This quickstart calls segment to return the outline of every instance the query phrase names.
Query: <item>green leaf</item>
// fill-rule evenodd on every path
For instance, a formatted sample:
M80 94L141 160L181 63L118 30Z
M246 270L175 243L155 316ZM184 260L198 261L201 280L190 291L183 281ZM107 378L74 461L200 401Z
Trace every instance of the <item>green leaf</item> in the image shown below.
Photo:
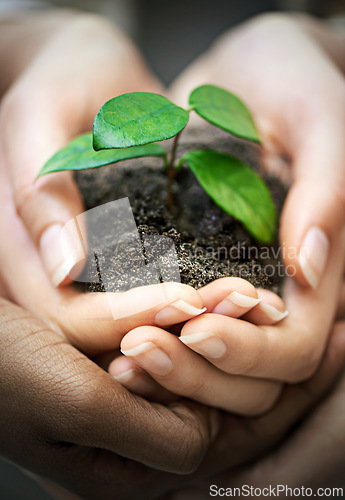
M177 106L166 98L158 94L143 92L132 92L134 93L123 94L108 101L104 104L95 117L93 129L94 139L94 150L113 148L119 148L142 145L171 138L173 137L185 127L189 119L189 113L185 110Z
M121 149L116 149L96 152L92 146L92 133L86 133L74 139L64 148L60 150L49 159L38 174L38 177L48 173L69 170L81 170L100 167L109 164L118 162L124 160L134 158L150 156L163 156L167 153L164 148L157 144L151 144L143 146Z
M210 123L238 137L259 143L260 141L253 119L249 111L242 101L238 97L224 89L213 85L204 85L197 88L190 94L189 101L190 107L200 116Z
M248 231L261 243L271 243L274 237L277 217L276 209L269 190L259 175L251 168L238 159L227 154L209 150L200 150L185 154L183 158L209 196L227 213L242 222Z

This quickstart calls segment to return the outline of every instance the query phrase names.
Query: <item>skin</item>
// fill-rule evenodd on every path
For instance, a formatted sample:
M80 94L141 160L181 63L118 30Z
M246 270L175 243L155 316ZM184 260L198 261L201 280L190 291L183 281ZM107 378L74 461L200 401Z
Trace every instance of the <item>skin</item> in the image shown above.
M104 483L103 460L109 459L111 471L119 464L118 456L108 452L120 454L150 466L162 467L176 472L189 472L195 468L215 433L211 410L195 404L183 406L176 425L174 423L167 428L181 429L180 418L188 424L182 436L192 436L191 453L187 464L176 463L176 455L170 450L160 456L162 441L157 442L157 453L152 453L153 430L148 424L147 440L138 446L139 439L145 439L142 432L132 434L137 429L138 414L122 413L124 425L134 421L129 433L129 442L134 441L133 447L123 448L123 433L119 436L106 426L106 437L93 434L108 422L111 403L125 400L128 394L112 378L68 344L70 341L89 355L115 348L129 330L129 336L122 341L129 342L137 332L132 329L144 323L150 323L158 310L154 303L146 317L134 318L129 314L129 320L111 324L110 328L84 322L80 329L80 319L85 317L85 310L95 312L95 316L105 313L106 305L96 296L93 305L73 296L68 286L56 291L49 282L39 255L41 234L54 223L64 223L83 209L71 176L51 176L33 187L32 182L43 162L74 135L91 127L91 118L105 100L117 93L134 90L158 90L159 85L147 71L137 51L130 45L129 50L122 53L123 39L108 23L92 16L81 16L69 12L62 22L57 18L48 22L51 30L45 29L35 42L25 62L15 62L10 53L11 71L1 83L7 92L0 106L0 161L4 167L0 173L6 219L2 224L1 233L11 236L10 244L1 247L3 293L26 307L46 322L36 323L37 319L23 320L17 308L9 321L10 332L5 338L10 338L10 346L19 346L19 355L28 354L14 366L20 367L12 377L1 377L5 381L5 402L17 385L26 389L13 404L13 412L3 415L4 425L18 421L18 435L27 430L27 422L36 422L37 434L23 456L21 442L5 441L3 454L27 467L34 456L32 469L86 498L116 487L121 475ZM308 377L318 368L336 312L336 302L342 285L339 269L342 269L343 244L339 230L342 224L342 170L343 142L340 140L343 120L343 80L340 72L323 52L320 54L307 35L284 20L278 27L297 37L307 49L303 55L320 70L321 82L316 86L317 91L328 85L332 90L325 101L313 100L303 113L301 123L308 125L312 139L304 144L299 140L300 134L294 133L295 119L281 123L282 101L272 99L272 90L260 96L252 107L267 146L267 164L270 157L274 159L287 152L292 158L295 183L282 219L282 235L290 234L282 239L297 247L310 223L317 223L325 228L331 242L331 255L319 286L316 290L303 289L291 282L284 298L290 311L289 322L280 325L275 336L266 324L243 324L244 346L260 331L259 341L269 341L265 362L249 363L246 368L234 365L234 360L224 359L225 364L212 363L215 369L234 375L266 377L295 382ZM256 23L252 32L248 27L233 39L223 39L214 55L214 66L210 73L202 73L203 77L213 74L214 82L219 83L220 68L224 69L224 58L231 64L232 74L244 74L240 71L243 61L232 60L226 49L231 46L236 50L250 38L274 33L276 19ZM214 297L224 298L216 289L198 293L186 287L178 293L199 308L203 303L214 304ZM74 420L64 425L72 409L64 391L62 397L51 398L51 387L63 387L68 392L72 387L71 380L77 380L77 391L73 393L72 410L78 401ZM73 60L89 39L97 39L103 58L100 61L97 54L91 53L95 59L91 65L90 54L87 50L77 69ZM241 443L240 449L247 450L236 465L253 458L253 452L262 453L271 441L265 437L255 449L252 438L247 442L247 448ZM222 321L215 334L230 332L236 319L215 314L211 319L213 324ZM36 363L42 363L42 355L36 358L48 341L46 361L52 378L41 380ZM40 24L47 26L47 17L32 21L31 26L19 22L17 34L37 33ZM290 420L284 420L286 427L279 427L274 445L311 402L288 414ZM325 160L334 166L328 179L329 185L314 186L313 179L318 178ZM150 404L139 398L131 395L128 407L147 410ZM309 91L311 81L304 72L305 62L295 72L304 75L303 95L316 95ZM239 93L250 103L250 95L257 95L240 80L233 85L243 89ZM43 391L38 394L46 403L47 413L31 404L38 388ZM106 447L106 452L98 453L102 466L96 470L90 466L90 456L94 465L95 449ZM42 131L43 122L46 142L28 153ZM184 327L192 331L197 321L210 321L208 314L189 323ZM72 443L71 455L61 453L61 443ZM255 70L262 73L261 61L249 66L255 71L251 82L256 82ZM101 71L105 77L101 89L93 76ZM221 456L218 446L216 456L223 460L218 470L207 469L215 473L222 469L227 454ZM67 100L61 105L52 89L56 88ZM157 484L166 484L157 480L157 472L153 473L154 480L150 484L156 494ZM74 470L66 474L65 464L72 458ZM136 493L143 490L143 482L130 486ZM18 333L24 339L24 346L9 334ZM56 375L49 360L55 359L60 372ZM115 69L120 64L124 69L119 82ZM161 423L170 410L159 406L158 414L162 410L164 418L157 419ZM42 441L50 445L59 443L57 454L55 446L42 450ZM87 388L79 405L80 383ZM323 380L334 374L329 363ZM85 480L85 470L90 471L88 477L97 479L91 484ZM134 498L133 492L123 491L122 498ZM62 383L59 373L66 374L68 385ZM331 116L326 124L315 116ZM92 419L85 424L85 406ZM166 427L162 425L161 440L166 439ZM12 139L15 136L21 138L19 149ZM127 82L142 82L142 87L139 89ZM320 151L314 152L314 144L324 144ZM72 361L66 373L63 360ZM236 428L234 417L229 417L232 430ZM54 269L44 261L48 275ZM5 360L16 359L12 350ZM74 371L80 362L86 370ZM278 137L286 137L286 144L280 144ZM9 364L7 360L3 365L8 376ZM140 469L145 478L150 477L145 469ZM306 285L300 272L296 278ZM30 328L31 321L35 322L34 335ZM278 363L277 352L286 363ZM41 284L33 286L32 276ZM26 342L25 333L30 333L30 342ZM97 328L102 335L93 338ZM68 81L68 92L64 91L65 82ZM314 165L313 175L307 165ZM107 395L98 389L105 386ZM30 117L30 128L24 118ZM157 407L154 406L153 417L157 415ZM196 354L185 350L186 356ZM52 329L47 335L47 323ZM66 348L56 348L61 342ZM309 195L310 182L314 187ZM289 88L297 88L291 81ZM303 200L303 211L298 200ZM230 432L230 443L235 436ZM18 414L17 408L26 408ZM296 323L300 330L296 336ZM189 395L198 399L192 391ZM71 111L72 102L76 113ZM114 406L115 415L119 405ZM83 74L82 84L78 79ZM295 110L300 100L296 99Z
M112 377L27 311L1 298L0 306L2 333L0 341L0 374L2 382L0 397L0 420L2 427L12 431L2 434L0 450L2 455L30 471L88 500L107 496L110 491L117 491L118 498L127 499L143 498L151 499L188 485L192 486L205 479L245 463L275 446L292 426L310 410L318 399L328 392L339 375L345 360L345 327L341 323L334 329L327 353L317 374L307 383L286 387L273 411L263 416L246 420L185 400L165 405L148 402L122 388Z
M2 183L10 219L4 222L2 233L13 235L13 244L2 249L3 279L10 297L46 320L57 330L71 338L74 344L87 353L117 347L109 340L110 330L106 329L107 339L97 336L93 344L91 332L98 327L92 322L81 333L76 326L88 307L104 310L106 306L82 303L85 299L74 297L70 289L56 291L50 288L40 268L40 238L45 229L58 222L63 224L83 209L76 188L69 173L48 176L33 185L33 180L45 159L77 133L89 128L96 111L105 100L114 94L140 89L126 82L141 82L140 90L160 90L159 84L149 73L136 49L111 25L97 17L65 12L63 20L54 21L47 39L36 40L26 67L16 66L18 73L2 101L0 113L0 156L3 166ZM257 19L224 37L177 81L171 92L177 96L205 80L227 86L230 80L232 89L243 97L256 116L267 162L284 154L291 156L294 181L282 216L281 236L287 247L298 248L308 227L315 224L324 228L333 247L338 245L339 228L343 221L342 186L344 83L342 75L334 63L315 43L309 33L293 20L282 17L270 16ZM276 353L282 351L285 361L268 373L258 367L245 374L255 377L268 377L286 381L301 380L314 372L320 360L334 314L335 302L332 291L327 297L329 307L320 313L316 335L310 338L308 325L313 319L305 315L303 331L297 346L292 339L289 345L275 347L274 334L267 366L271 366L270 360L278 359ZM33 288L30 282L20 288L16 285L27 272L17 264L21 259L19 254L14 259L12 248L18 245L25 250L25 255L33 255L31 262L41 283L46 282L42 289ZM216 319L211 325L203 323L210 317L202 316L193 325L206 331L227 332L231 328L229 319ZM81 46L96 38L98 46L91 51L84 51L77 68L74 62ZM257 77L269 63L275 71L267 76L265 86L256 87ZM180 296L195 305L200 304L200 297L190 289L183 288ZM278 71L283 60L296 53L297 48L288 43L292 38L300 48L298 58L294 58L294 67L285 65ZM299 126L309 128L308 141L301 141L295 118L300 115ZM35 143L42 129L42 123L46 124L44 145L34 149L28 146ZM286 263L296 267L296 279L306 284L297 262L288 257ZM284 297L291 316L284 323L292 334L294 313L290 309L288 297ZM333 166L325 180L319 181L325 162ZM47 13L41 18L32 22L31 30L38 29L37 23L47 25ZM119 337L140 324L134 322L120 329ZM16 226L23 225L30 238L19 228L14 232L14 211L19 215ZM241 374L241 367L230 366L225 369L233 375ZM299 104L304 95L310 99L302 109ZM309 352L298 358L295 353L302 348ZM23 147L18 148L14 136L20 136ZM280 34L278 46L269 42L276 39L277 29ZM338 290L337 275L332 282L333 290ZM276 75L283 75L288 67L290 72L276 82ZM96 73L104 75L101 82L94 77ZM251 74L241 69L243 64L250 68ZM120 75L114 68L119 66L124 68ZM256 48L251 53L245 50L247 46ZM68 81L68 92L61 91ZM67 320L60 313L67 310ZM21 33L23 21L16 29ZM60 98L53 97L57 88ZM231 67L231 80L226 69ZM298 89L299 94L292 94L292 89ZM48 275L53 269L48 262ZM285 102L289 103L289 108L284 110ZM32 117L28 128L27 117ZM61 103L61 94L67 100ZM336 269L342 266L340 258ZM316 87L314 73L318 75ZM188 325L189 334L194 328ZM248 58L239 57L244 52ZM324 87L332 90L324 93Z
M55 331L89 356L101 355L108 351L118 351L122 337L135 328L143 325L170 326L155 319L156 315L177 300L183 300L194 307L202 308L204 299L198 292L185 285L168 284L133 290L125 294L93 294L89 296L79 293L65 280L63 286L55 288L49 279L54 268L42 255L42 233L58 223L63 224L84 210L71 173L54 174L33 182L42 164L54 151L76 134L91 128L94 115L103 102L115 94L136 90L161 91L159 84L145 67L140 55L128 39L112 25L96 16L79 14L63 10L56 15L49 13L13 19L3 32L3 43L15 31L19 46L14 45L12 57L2 54L4 61L14 61L3 84L8 88L1 102L0 113L0 160L3 167L0 172L0 195L6 215L0 222L0 233L9 235L10 243L1 247L0 254L2 265L0 271L7 297L20 304L42 319ZM263 402L256 407L261 410L270 406L280 393L280 384L253 380L247 398L249 402L254 391ZM14 64L21 41L31 33L42 33L34 37L27 55L27 64ZM254 403L237 405L236 398L222 406L227 409L249 414L253 413ZM182 323L195 315L176 310L171 323ZM212 300L221 302L230 289L219 286ZM109 308L109 301L120 310L126 308L126 314L114 319ZM45 123L45 141L34 148L42 128ZM201 401L219 406L218 400L211 401L206 397ZM80 46L91 47L79 57ZM22 147L18 148L15 138L20 137ZM243 389L243 381L239 380L238 391ZM276 298L279 308L284 309L281 301ZM225 381L218 386L220 394ZM270 322L269 318L262 317L261 321ZM191 352L184 348L187 358ZM250 286L248 293L256 293ZM94 77L101 73L102 79ZM119 75L118 67L123 68Z
M189 321L182 327L181 336L203 332L212 332L215 337L223 340L226 347L224 354L216 360L207 355L207 344L202 343L190 345L187 352L178 338L156 327L142 326L130 331L122 340L121 347L126 353L128 358L128 350L138 346L145 342L151 342L171 357L173 367L171 371L162 377L154 373L152 365L146 361L142 354L131 356L125 362L120 358L115 359L108 369L114 375L133 369L136 374L135 379L131 380L128 388L143 395L153 395L156 391L160 392L156 385L148 385L148 379L136 367L143 369L157 382L166 389L214 406L248 415L266 410L272 406L279 395L279 385L277 381L297 382L307 379L316 371L328 340L328 335L337 312L336 303L342 287L342 277L339 271L339 261L343 267L344 239L341 238L331 251L331 257L325 274L317 290L312 290L297 284L293 279L287 280L284 297L290 314L278 324L259 323L262 318L257 311L254 315L255 308L260 308L260 304L244 315L245 320L212 313L204 314ZM209 285L200 290L205 305L211 312L217 301L218 288L222 287L222 297L226 297L233 288L233 279L226 278L220 282ZM250 285L240 279L242 287L237 283L238 290L249 292ZM314 335L323 341L317 346L314 341ZM277 297L273 296L273 303L279 308ZM241 386L245 380L246 384L245 392ZM147 382L145 386L141 381L143 376ZM200 377L200 373L207 373L207 377ZM252 322L247 321L250 313ZM322 318L314 313L316 309ZM252 400L253 406L247 406ZM252 296L257 292L252 289ZM229 391L230 386L234 392Z
M70 173L49 176L34 183L35 177L46 159L75 135L91 128L95 113L104 101L114 94L137 90L161 90L159 82L149 73L138 51L124 35L108 22L94 15L85 15L70 11L50 11L34 15L26 14L3 22L0 38L0 47L8 47L7 40L14 38L18 41L0 53L0 61L4 68L11 62L8 73L2 72L2 86L7 90L0 103L0 124L1 200L5 216L0 221L0 233L6 236L8 244L1 247L1 278L6 296L30 310L43 319L57 332L68 337L78 348L91 355L116 347L125 332L139 324L154 323L155 314L175 300L184 300L194 307L202 307L202 298L191 287L175 285L142 289L128 295L115 296L119 307L126 305L126 320L119 318L114 324L107 297L97 294L89 298L72 289L69 277L64 281L67 286L56 288L49 280L51 270L40 252L40 238L46 229L58 223L62 225L84 210L80 196ZM17 61L24 38L29 40L26 56ZM176 314L176 321L184 321L194 315ZM37 141L44 127L45 141ZM80 47L90 47L94 49L80 53ZM104 318L103 323L89 318ZM13 137L20 138L20 149L17 142ZM102 79L95 78L95 74L102 74ZM116 70L122 68L121 74ZM114 302L114 297L108 299Z
M212 332L215 337L224 341L227 348L225 355L216 360L207 355L206 345L189 345L190 349L204 356L218 371L219 382L224 381L224 373L292 382L304 380L313 374L320 363L335 314L337 298L342 292L343 246L341 233L344 223L345 144L344 139L345 96L344 61L344 36L337 35L312 19L273 14L258 17L223 36L179 77L171 89L172 97L182 105L186 105L187 97L193 88L206 82L226 87L244 99L254 115L263 144L262 156L265 167L276 172L292 184L280 220L280 236L283 248L295 250L285 254L285 264L295 270L295 281L306 287L305 294L291 282L286 287L283 300L290 315L276 326L239 323L230 318L206 314L189 321L182 330L181 335ZM322 228L329 242L329 252L318 283L314 291L309 287L298 260L299 251L308 229L314 226ZM131 332L122 340L121 348L136 346L142 337L164 347L176 359L173 372L158 382L171 390L174 384L185 394L188 388L181 388L180 378L185 380L182 374L188 365L186 356L176 355L182 349L174 339L167 346L165 333L144 326ZM209 313L214 305L213 297L221 283L200 291ZM199 398L198 375L193 381L189 377L189 396ZM189 361L204 366L204 361L190 353ZM242 317L256 323L251 313ZM206 390L212 400L213 394L211 384ZM137 364L141 365L141 359L134 359Z
M241 488L244 484L263 489L272 486L285 485L293 489L311 488L315 494L319 488L341 488L344 492L345 485L343 472L344 468L344 461L343 450L345 430L342 415L344 411L344 393L345 385L343 368L342 374L334 390L329 392L306 419L274 450L250 464L240 466L219 475L213 476L195 486L188 487L168 496L169 500L201 500L209 498L209 489L211 484L227 488ZM313 388L309 384L306 395L311 401L315 394ZM343 328L344 323L339 323L335 326L333 334L338 335ZM268 440L272 437L270 428L266 427ZM334 491L334 498L341 493ZM264 493L256 498L265 498ZM266 420L263 416L261 423ZM295 390L292 385L290 389Z
M297 258L303 239L309 228L315 225L322 228L331 243L344 222L344 168L345 148L343 139L345 106L344 51L344 35L337 35L323 25L310 18L295 18L287 15L267 14L256 18L223 35L177 79L171 90L172 94L177 101L186 103L189 92L205 81L229 88L246 102L254 116L263 145L263 161L267 168L274 169L292 183L280 222L280 235L282 244L288 249L296 249L295 253L287 254L284 260L286 265L295 266L297 282L307 285ZM325 165L330 165L325 176Z

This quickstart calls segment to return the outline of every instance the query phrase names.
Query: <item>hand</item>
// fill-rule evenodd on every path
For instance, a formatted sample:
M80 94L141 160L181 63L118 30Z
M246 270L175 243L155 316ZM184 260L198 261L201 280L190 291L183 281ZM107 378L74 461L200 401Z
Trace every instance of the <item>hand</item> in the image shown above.
M210 313L191 319L182 327L179 338L153 326L141 326L128 333L121 342L122 351L132 360L117 358L110 366L111 373L129 389L144 396L164 398L168 396L152 379L170 391L229 411L247 415L259 414L269 409L276 401L281 389L279 382L297 382L307 379L315 373L322 358L337 310L336 306L341 297L343 262L345 251L344 238L340 235L335 245L331 247L325 275L317 290L309 289L289 278L284 289L284 298L289 314L282 322L275 324L267 315L267 311L276 316L285 308L280 299L270 292L260 291L264 298L263 302L247 309L233 308L226 304L227 298L234 289L247 296L255 299L257 291L247 282L239 279L227 278L214 282L198 291ZM164 361L158 368L153 363L162 361L162 352ZM137 365L146 371L151 378L144 374ZM274 311L266 305L276 306ZM338 307L343 308L343 301ZM285 315L281 312L280 319Z
M120 499L150 499L189 485L200 484L201 480L248 462L278 444L289 430L332 386L345 360L344 324L335 329L327 354L317 375L308 383L287 387L274 410L259 418L245 419L218 413L195 403L180 401L166 407L156 403L151 404L141 398L130 394L105 372L27 312L1 299L0 310L2 329L0 343L0 378L1 382L0 401L0 420L2 428L12 430L2 434L0 453L24 468L88 500L106 497L115 490ZM208 448L204 461L197 471L193 473Z
M1 267L0 274L6 296L25 307L44 320L56 331L70 339L74 345L91 355L118 347L123 334L133 327L143 324L167 324L157 313L174 302L174 307L169 309L171 322L188 319L198 312L188 306L202 307L202 300L196 291L186 286L173 285L155 286L151 289L143 288L124 294L93 294L89 296L79 294L70 286L55 288L67 275L71 268L81 257L77 252L70 254L75 260L67 267L58 251L61 226L84 210L71 173L52 175L34 183L34 179L46 159L73 136L91 128L93 116L102 103L115 94L135 90L157 90L159 85L146 68L137 50L114 26L95 16L65 11L50 11L37 14L24 14L11 21L10 29L2 26L0 38L0 49L7 36L15 30L18 36L18 47L14 42L13 54L7 54L3 67L5 76L5 62L14 64L10 72L14 79L1 103L0 114L0 195L4 216L0 221L0 234L5 243L0 250ZM21 43L23 35L33 42L34 47L27 47L27 64L19 68L13 63L22 47ZM175 306L178 299L187 302L188 313ZM122 311L120 317L113 320L111 305ZM19 74L14 78L15 68Z
M272 325L284 317L284 303L277 295L266 290L260 290L260 299L256 289L248 281L238 278L223 278L212 283L199 290L209 313L200 316L200 322L193 327L191 319L182 329L180 338L155 326L140 326L125 335L121 343L121 349L124 356L117 357L109 366L109 372L128 389L140 395L162 401L170 401L176 399L176 394L235 413L246 415L256 415L268 410L277 400L281 392L282 385L278 382L249 377L236 376L232 375L232 367L225 355L226 347L221 339L227 336L228 321L234 336L250 320L254 336L261 334L259 325ZM238 354L239 360L247 360L246 347ZM216 326L222 333L212 334L211 329ZM191 336L183 334L193 329ZM224 366L219 370L219 358ZM278 327L277 335L281 334ZM223 368L227 363L229 368Z
M152 467L165 471L185 474L195 470L216 434L219 424L217 412L202 406L186 402L175 403L169 407L150 403L129 393L108 374L28 312L0 298L1 335L0 340L0 424L4 431L1 435L0 454L29 470L63 486L86 499L107 498L110 492L116 491L119 498L138 498L139 491L146 484L150 489L145 489L146 498L153 498L157 492L165 491L165 484L158 481L159 473L148 468ZM161 473L163 478L170 475Z
M229 488L248 484L261 488L271 485L286 484L291 488L312 488L315 493L318 488L345 488L344 474L343 438L345 434L342 416L345 404L344 391L345 385L344 362L342 362L341 376L333 391L327 391L326 396L313 411L312 415L302 422L292 435L288 435L278 449L250 466L246 465L241 469L237 469L235 474L228 473L214 480L225 483ZM335 325L327 357L331 367L333 363L334 349L343 348L345 327L345 296L343 292L340 297L337 316L339 322ZM306 384L307 392L305 396L313 399L315 395L312 385ZM339 496L339 493L334 492L333 496Z
M188 319L202 311L202 299L198 292L189 286L176 283L166 283L137 288L121 293L98 293L84 294L79 292L71 285L55 288L48 279L37 251L23 225L21 220L14 211L9 185L6 176L6 172L2 170L0 174L0 196L7 217L0 218L0 234L9 235L10 244L0 246L1 275L3 280L6 296L24 306L47 323L55 331L85 353L93 356L106 351L118 349L123 335L136 326L147 324L163 326Z
M189 484L164 498L171 500L207 500L210 496L210 486L215 485L219 488L240 488L245 485L263 489L271 486L286 485L290 488L312 488L315 495L318 488L345 488L345 484L343 471L344 467L343 438L345 431L343 422L345 377L344 373L345 323L340 322L335 325L325 357L316 375L310 380L302 384L288 386L274 409L267 414L260 417L242 420L228 415L219 434L219 438L213 446L195 477L194 484ZM338 381L333 390L326 387L329 376ZM223 466L223 474L214 474L214 470ZM258 498L268 498L264 491L262 495L254 495ZM335 373L334 369L337 364L339 372ZM334 491L334 497L340 494Z
M161 86L146 67L139 53L132 43L113 25L95 15L49 11L41 13L19 15L18 23L10 22L10 33L16 30L19 40L24 31L27 38L35 41L35 55L28 58L27 64L11 83L1 103L0 118L1 142L1 162L8 172L12 190L13 203L33 241L39 248L42 260L54 285L59 285L68 275L69 268L78 262L80 255L70 255L76 259L74 263L64 261L63 256L58 253L61 226L83 211L82 202L71 172L50 175L34 183L36 176L47 159L73 137L92 128L93 118L103 103L115 95L136 90L161 90ZM2 66L5 74L11 58L22 59L22 43L11 48L12 54L7 54ZM36 36L28 37L28 31L32 35L42 28L46 35L37 48ZM0 42L6 44L6 24ZM47 34L47 24L51 30Z
M326 28L312 29L316 23L308 23L283 15L261 16L225 35L178 79L171 90L176 99L183 101L193 87L208 82L227 87L242 97L254 114L263 143L263 158L265 166L279 165L278 172L293 181L282 215L280 231L282 254L289 273L294 273L297 282L306 287L304 290L290 282L285 292L284 301L289 312L288 318L272 332L270 327L261 327L261 335L256 335L257 328L245 323L240 336L234 332L234 320L223 318L208 324L205 316L186 325L182 335L203 331L211 331L227 345L227 354L218 360L220 368L233 374L268 378L294 382L308 378L319 364L335 314L343 268L343 244L341 235L344 222L344 172L345 146L344 142L345 88L344 77L336 63L344 63L340 55L344 49L342 39L330 34ZM246 352L246 367L238 353ZM281 157L289 157L289 166ZM326 171L324 165L330 166Z
M273 164L293 182L282 214L280 232L284 261L291 273L295 269L295 278L301 283L316 288L325 273L330 247L344 223L345 163L344 125L345 121L345 80L341 70L345 71L344 62L344 37L337 36L314 20L305 21L281 14L271 14L258 17L221 37L211 48L185 71L174 84L171 91L174 98L185 104L188 93L199 84L213 83L227 88L242 97L253 113L263 145L263 162L267 167ZM288 159L289 168L283 159ZM335 64L342 64L342 69Z

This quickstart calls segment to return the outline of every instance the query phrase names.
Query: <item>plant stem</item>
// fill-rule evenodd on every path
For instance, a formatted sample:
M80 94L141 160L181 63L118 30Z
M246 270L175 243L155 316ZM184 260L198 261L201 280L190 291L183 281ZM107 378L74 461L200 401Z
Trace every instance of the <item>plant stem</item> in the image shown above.
M167 169L167 205L169 210L172 211L174 207L174 199L172 189L173 182L175 178L177 171L175 167L175 163L178 143L179 138L181 131L175 136L173 144L169 163Z
M169 165L169 169L175 169L175 165L174 165L176 157L178 141L180 136L181 132L180 132L175 136L172 148L170 160Z

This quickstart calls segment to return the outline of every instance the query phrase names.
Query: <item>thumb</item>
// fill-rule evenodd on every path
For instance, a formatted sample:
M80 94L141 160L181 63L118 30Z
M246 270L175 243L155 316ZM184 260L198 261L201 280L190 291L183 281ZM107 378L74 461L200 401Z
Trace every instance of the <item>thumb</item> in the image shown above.
M72 268L85 257L78 237L70 238L71 241L65 241L69 251L62 253L60 242L61 229L67 222L83 211L83 204L71 172L52 174L35 182L36 176L49 157L66 144L70 138L81 131L70 123L66 123L66 110L71 113L68 103L59 101L59 107L43 87L28 98L26 82L24 93L23 85L13 90L5 99L1 108L0 126L1 134L1 153L11 181L13 201L18 214L39 251L44 265L52 283L56 286L65 281Z
M293 275L302 284L317 288L326 267L328 260L330 246L337 235L345 220L345 163L344 120L337 120L335 116L325 115L322 122L310 128L308 133L304 133L296 147L296 157L294 167L294 182L286 200L281 220L281 238L284 260L288 274Z

